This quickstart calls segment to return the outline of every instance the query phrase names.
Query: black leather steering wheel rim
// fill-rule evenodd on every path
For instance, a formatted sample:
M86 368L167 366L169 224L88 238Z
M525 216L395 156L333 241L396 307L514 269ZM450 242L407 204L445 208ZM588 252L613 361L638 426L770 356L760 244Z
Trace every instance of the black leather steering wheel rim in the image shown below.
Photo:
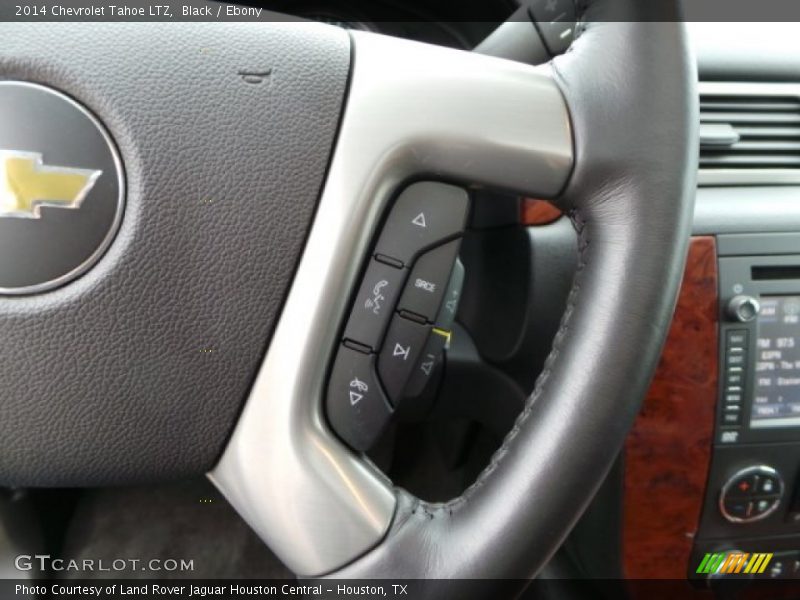
M637 412L660 355L677 294L691 227L697 157L695 72L677 2L670 3L672 22L655 21L665 17L665 6L629 1L595 0L583 7L581 33L566 55L553 60L552 70L570 108L577 162L568 185L556 202L569 211L579 237L579 267L551 353L521 416L477 481L461 497L443 504L430 504L403 492L390 534L377 548L337 573L341 577L476 578L532 578L559 546L611 468Z

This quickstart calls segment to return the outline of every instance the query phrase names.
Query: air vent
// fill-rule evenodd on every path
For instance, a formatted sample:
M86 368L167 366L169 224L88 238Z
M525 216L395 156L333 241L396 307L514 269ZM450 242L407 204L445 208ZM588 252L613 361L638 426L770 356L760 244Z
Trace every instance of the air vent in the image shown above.
M749 84L703 83L700 87L700 182L707 184L759 184L763 185L800 183L800 86L787 84Z

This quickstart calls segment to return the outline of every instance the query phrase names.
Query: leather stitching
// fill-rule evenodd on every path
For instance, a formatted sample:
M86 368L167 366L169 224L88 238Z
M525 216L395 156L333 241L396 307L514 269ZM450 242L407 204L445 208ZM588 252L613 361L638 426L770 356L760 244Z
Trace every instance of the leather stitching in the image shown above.
M461 496L444 503L431 503L420 500L411 513L416 515L418 508L426 518L431 519L444 515L450 516L471 498L473 494L482 487L507 453L510 446L530 416L534 405L544 392L545 387L559 354L570 323L581 287L581 281L587 263L589 240L587 221L578 207L569 211L568 215L578 235L578 263L576 272L559 328L554 339L553 346L545 362L544 367L537 380L533 391L511 430L506 436L500 448L495 452L490 461L473 484L468 487Z
M582 277L587 263L589 240L587 229L587 221L580 209L576 207L569 210L568 215L578 235L578 264L563 316L553 342L553 346L545 361L542 372L538 376L533 390L510 432L505 437L502 445L493 455L488 464L473 483L458 497L443 503L432 503L417 498L410 515L416 515L418 511L429 520L442 516L450 516L469 500L486 482L507 453L511 445L532 413L533 407L544 391L554 365L559 356L564 339L568 330L580 290ZM575 48L575 43L588 29L590 24L583 19L592 0L577 0L576 5L576 32L575 37L567 52L571 52ZM559 75L555 60L552 65L556 75Z

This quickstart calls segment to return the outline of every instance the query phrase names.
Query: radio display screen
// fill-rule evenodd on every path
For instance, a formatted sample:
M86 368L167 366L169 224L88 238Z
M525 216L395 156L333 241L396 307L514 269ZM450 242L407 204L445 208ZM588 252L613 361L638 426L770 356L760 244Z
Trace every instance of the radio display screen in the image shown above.
M760 301L761 309L757 322L756 356L753 387L754 391L750 425L751 428L767 428L800 426L800 296L761 296Z

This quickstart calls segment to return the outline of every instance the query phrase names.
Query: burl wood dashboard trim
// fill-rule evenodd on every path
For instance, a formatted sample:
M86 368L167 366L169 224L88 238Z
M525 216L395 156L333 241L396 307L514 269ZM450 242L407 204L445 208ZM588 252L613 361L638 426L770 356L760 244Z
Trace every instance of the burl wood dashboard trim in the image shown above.
M696 237L691 240L686 267L674 317L656 374L635 424L626 441L624 453L623 567L627 579L685 579L693 540L699 524L712 449L718 374L718 279L715 237Z

